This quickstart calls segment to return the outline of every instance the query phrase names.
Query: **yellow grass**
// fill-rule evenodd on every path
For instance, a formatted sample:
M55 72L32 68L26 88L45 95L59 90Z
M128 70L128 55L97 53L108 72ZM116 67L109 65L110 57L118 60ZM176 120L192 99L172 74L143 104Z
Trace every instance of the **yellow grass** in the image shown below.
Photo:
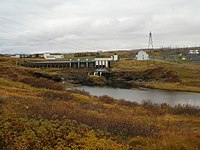
M172 83L156 82L147 82L142 84L149 88L152 88L166 90L179 91L194 92L199 92L200 94L200 87L195 86L191 86L183 85L179 83Z
M180 64L171 62L159 61L146 61L122 60L124 61L120 61L113 65L112 71L142 71L158 67L163 67L169 70L175 71L177 74L181 81L180 83L175 83L151 82L141 83L151 88L156 88L161 89L172 90L189 91L196 92L200 92L200 64Z

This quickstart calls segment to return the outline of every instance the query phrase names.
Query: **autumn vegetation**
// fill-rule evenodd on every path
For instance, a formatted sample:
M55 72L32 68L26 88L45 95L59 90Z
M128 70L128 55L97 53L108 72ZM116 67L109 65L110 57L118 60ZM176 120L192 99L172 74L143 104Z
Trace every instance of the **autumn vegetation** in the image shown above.
M200 64L182 63L178 63L162 61L157 60L145 61L124 60L118 62L114 64L112 68L112 72L114 73L114 77L115 79L118 75L122 80L125 80L132 84L136 86L136 85L149 88L168 90L181 91L200 92Z
M196 150L200 149L200 108L187 105L181 105L171 106L167 104L155 104L150 101L146 101L141 104L124 100L117 100L107 96L95 97L84 91L74 90L65 90L66 87L55 79L54 74L48 72L40 69L34 69L21 67L15 65L16 60L3 57L0 57L0 149L5 150L27 150L31 149L44 150L49 150L54 149L58 150L79 149L98 149L121 150L161 149L165 150L172 149L178 150L187 149ZM37 76L39 72L40 76Z
M179 63L163 61L155 60L146 61L126 60L121 60L111 64L113 68L110 69L108 73L103 73L102 77L93 76L94 69L84 69L86 68L78 69L77 68L59 69L55 70L55 68L51 69L45 69L41 70L45 73L47 72L56 73L63 76L66 82L77 84L88 85L93 85L104 86L104 85L116 87L127 88L149 88L166 90L179 91L195 92L200 93L200 64L184 63ZM90 76L87 74L90 73Z

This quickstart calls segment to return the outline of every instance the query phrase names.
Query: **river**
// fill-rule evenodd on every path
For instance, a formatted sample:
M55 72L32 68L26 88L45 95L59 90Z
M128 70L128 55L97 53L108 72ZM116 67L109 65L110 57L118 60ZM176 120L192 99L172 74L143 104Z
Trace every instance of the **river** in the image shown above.
M194 106L200 106L200 93L184 92L171 91L161 90L156 90L152 89L142 90L122 89L118 88L106 87L98 87L84 86L80 86L75 89L84 90L88 92L92 95L97 96L101 96L106 95L112 97L116 99L123 99L131 101L135 101L140 103L145 100L150 100L154 103L167 103L171 105L182 104L188 104Z

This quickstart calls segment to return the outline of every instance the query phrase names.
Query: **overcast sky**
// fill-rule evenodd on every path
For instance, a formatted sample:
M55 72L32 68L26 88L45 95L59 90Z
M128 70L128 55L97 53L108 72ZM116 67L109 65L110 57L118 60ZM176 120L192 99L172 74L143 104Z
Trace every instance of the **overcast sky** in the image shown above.
M200 0L0 0L0 53L26 53L49 52L63 52L67 53L71 52L84 51L110 50L129 49L146 48L148 45L148 35L151 29L153 36L154 47L169 46L200 46Z

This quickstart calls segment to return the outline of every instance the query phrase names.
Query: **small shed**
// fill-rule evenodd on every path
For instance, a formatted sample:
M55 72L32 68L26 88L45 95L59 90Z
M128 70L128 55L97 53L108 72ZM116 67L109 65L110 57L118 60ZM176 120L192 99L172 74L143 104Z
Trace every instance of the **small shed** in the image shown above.
M137 60L149 60L149 56L145 51L141 50L141 52L140 50L136 56Z

